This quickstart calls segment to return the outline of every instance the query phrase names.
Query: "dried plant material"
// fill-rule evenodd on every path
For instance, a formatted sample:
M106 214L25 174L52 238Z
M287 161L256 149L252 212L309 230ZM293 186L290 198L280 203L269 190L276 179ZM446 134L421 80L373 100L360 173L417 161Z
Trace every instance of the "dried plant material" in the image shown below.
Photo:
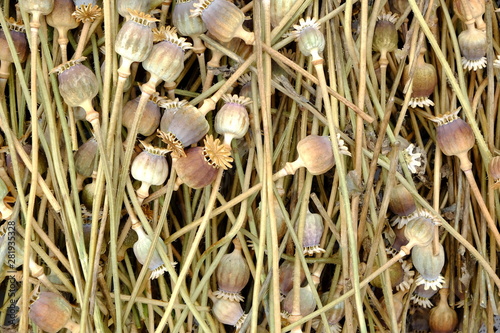
M160 130L157 130L158 135L161 139L167 146L167 149L172 152L171 155L177 158L186 156L182 143L177 139L173 133L169 132L166 133Z
M94 21L102 16L102 10L99 6L90 4L85 4L87 5L82 5L78 7L72 15L79 22L84 22L82 23L90 22L88 23L94 22Z
M225 170L232 167L231 162L233 162L233 158L231 156L231 149L227 146L221 143L219 139L214 139L212 135L208 135L204 140L204 149L203 153L207 162L215 168L221 168Z

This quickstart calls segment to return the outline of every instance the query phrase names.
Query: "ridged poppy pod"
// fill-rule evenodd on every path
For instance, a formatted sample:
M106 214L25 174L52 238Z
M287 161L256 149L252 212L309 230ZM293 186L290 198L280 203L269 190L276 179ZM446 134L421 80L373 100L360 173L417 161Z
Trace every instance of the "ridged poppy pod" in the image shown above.
M205 24L208 30L215 38L221 42L228 42L235 37L243 39L245 43L250 45L254 43L255 39L254 33L246 31L242 26L245 19L245 14L234 4L226 0L201 0L194 4L195 9L191 11L193 17L200 16Z
M215 117L214 127L217 133L224 135L224 143L230 147L232 139L242 139L247 132L249 127L249 120L248 113L245 106L251 103L250 98L227 94L222 97L226 104L218 111Z
M448 288L444 288L439 291L440 296L440 300L437 306L433 308L430 312L429 321L429 325L432 333L453 333L458 324L458 319L456 311L449 306L448 301L448 296L449 292Z
M467 155L469 150L475 145L475 137L471 126L462 119L457 116L461 108L459 108L452 112L446 113L438 117L431 118L432 121L437 123L436 136L436 140L439 147L444 154L448 156L457 156L460 160L462 170L471 170L472 164Z
M91 177L94 170L97 152L98 150L98 145L96 139L92 137L81 145L75 153L74 157L75 163L75 168L77 173L85 177Z
M279 205L277 198L273 195L272 202L272 206L274 209L276 227L278 239L282 238L286 232L287 228L285 221L285 217ZM260 201L258 206L256 210L255 209L254 214L256 221L256 225L259 225L262 214L261 212L262 210L262 201ZM266 215L265 218L269 218Z
M160 123L160 129L161 131L166 133L174 116L177 111L188 104L189 103L185 100L179 101L179 99L177 98L173 100L165 100L163 103L159 104L161 108L165 109L164 110Z
M433 255L433 246L431 244L424 246L415 246L412 250L412 259L414 267L421 274L416 280L416 285L424 285L424 289L435 289L442 288L444 281L444 277L440 274L444 266L445 260L444 248L440 243L437 255Z
M204 141L204 147L189 148L185 153L186 156L177 158L174 164L179 178L175 185L178 186L183 183L192 188L197 189L210 185L216 179L219 167L225 170L231 167L232 158L230 156L230 149L225 145L221 144L219 139L214 139L210 134Z
M424 308L432 308L434 305L430 300L437 292L438 291L430 288L429 289L425 289L424 285L418 285L410 299L413 303L420 306Z
M231 253L224 255L218 265L216 273L217 279L218 291L213 293L215 297L237 302L241 302L245 299L240 293L247 284L250 278L250 270L242 253L240 241L236 238L233 241L234 249Z
M224 299L220 299L215 297L212 293L209 293L209 296L213 303L212 310L213 313L219 322L226 325L230 325L236 327L236 329L239 329L245 320L247 316L244 312L239 302L235 302Z
M47 161L45 156L43 152L39 152L38 168L38 172L40 175L44 174L47 169ZM5 162L7 169L8 174L11 179L15 179L15 175L12 162L12 156L7 153L5 158ZM19 154L17 154L18 168L21 178L25 178L24 177L25 172L29 172L26 167ZM29 144L24 144L23 149L29 157L32 151L32 146ZM30 177L28 177L28 181L32 181Z
M304 255L312 256L318 253L323 253L326 251L320 247L320 243L324 228L322 216L318 214L314 214L308 211L306 215L306 219L304 227L303 246L303 251Z
M74 157L75 165L75 169L77 173L77 188L82 191L83 188L83 183L86 178L91 177L96 167L96 159L98 148L98 144L95 138L91 136L91 138L81 145L75 153Z
M138 239L133 246L133 250L136 257L137 261L143 265L146 261L148 253L152 245L151 237L146 234L141 224L139 223L134 223L131 228L137 233ZM151 259L149 263L148 267L151 272L150 279L156 279L167 271L167 269L156 248L155 248ZM158 243L160 243L162 239L158 239ZM175 262L170 264L175 265Z
M288 13L295 3L295 1L291 0L271 0L270 3L270 10L269 10L271 22L271 26L274 28L279 25L280 21L284 18L284 16Z
M395 220L392 225L393 226L397 225L398 230L408 223L409 219L413 217L417 209L415 202L411 194L401 183L392 188L390 194L389 208L392 212L398 216Z
M161 114L159 105L165 101L165 98L161 97L156 93L151 95L144 109L142 116L139 120L138 133L144 136L148 136L153 134L157 129L159 127ZM133 120L141 97L137 97L137 98L130 100L124 105L123 110L122 121L122 125L128 129L132 127Z
M434 106L434 102L428 97L432 94L437 83L437 76L435 67L431 64L425 63L424 55L427 49L422 48L418 57L417 58L413 73L413 76L410 76L410 65L405 66L403 74L403 81L405 85L411 78L413 81L412 90L409 105L414 108L428 106Z
M132 19L132 15L131 11L135 11L139 13L148 13L150 5L150 0L116 0L116 8L119 14L128 20Z
M92 210L93 202L95 196L96 186L96 182L94 181L90 183L89 183L84 186L81 195L82 193L82 202L86 207L88 210Z
M377 17L377 21L375 26L375 30L373 36L373 41L372 46L374 51L380 52L380 58L379 62L381 66L388 66L387 53L392 52L397 49L398 43L398 34L395 25L397 18L396 14L389 13L385 13Z
M423 216L417 216L408 222L405 229L404 234L409 242L400 248L407 254L409 254L411 249L415 246L425 246L431 243L434 235L435 222L431 219L427 217Z
M280 265L279 272L279 277L280 293L284 299L286 297L293 287L294 269L294 261L285 261ZM302 283L305 278L305 273L302 267L300 269L300 282Z
M282 316L290 322L295 322L294 317L299 316L306 316L314 311L316 307L316 302L312 293L311 288L309 285L300 288L300 314L293 313L294 292L293 289L289 292L283 301L282 306Z
M180 74L184 67L184 52L192 47L191 43L186 42L186 38L179 38L176 33L176 29L171 27L161 27L161 28L153 30L154 36L154 41L157 42L153 47L148 57L142 63L143 68L151 74L151 78L147 84L155 88L162 80L166 82L174 81Z
M299 48L301 52L304 56L312 56L313 65L316 62L321 62L324 60L318 55L323 51L325 47L325 38L323 33L319 30L320 26L315 18L308 18L305 20L301 18L298 25L293 26L295 30L292 33L296 40L298 44Z
M76 8L75 7L73 0L54 0L54 7L51 13L49 13L46 17L47 24L54 28L58 31L58 43L61 45L67 45L68 43L67 32L72 29L75 29L79 24L73 15L72 15Z
M197 16L192 16L191 10L195 10L194 3L196 3L196 0L177 0L172 13L172 23L177 29L180 35L185 36L189 36L193 41L193 51L198 54L204 52L206 48L203 42L199 36L207 31L206 26L201 17Z
M130 13L130 19L122 26L117 35L115 41L115 50L121 57L121 61L118 73L121 77L126 78L130 75L130 67L133 62L142 62L147 58L153 47L153 32L150 25L158 20L151 16L142 12L132 11Z
M494 188L492 189L496 189L500 188L500 156L496 156L491 159L489 165L489 175L491 179L492 179L494 183L492 187Z
M71 321L72 306L62 295L51 292L41 292L36 296L36 300L30 305L29 313L28 316L38 328L48 333L55 333L64 328L68 329L72 332L79 332L79 325Z
M392 295L393 301L393 310L396 318L396 322L400 323L401 322L401 318L404 307L403 299L405 295L408 292L405 290L400 290ZM385 297L384 297L379 301L382 305L382 311L387 314L387 302L385 302Z
M458 41L460 49L462 56L462 64L464 69L477 71L479 69L485 68L487 64L486 54L488 46L486 32L475 28L473 24L467 26L466 30L462 31L458 37Z
M9 192L7 186L4 181L0 178L0 207L1 219L3 220L7 220L11 216L13 211L12 210L4 201L5 198Z
M60 65L52 70L51 73L58 72L59 91L66 104L71 107L82 107L86 112L86 120L93 124L94 121L98 121L99 114L92 108L92 99L98 94L98 83L94 72L81 63L87 58L82 57L78 59L69 61Z
M22 22L18 22L12 18L7 19L7 25L13 41L16 52L20 62L23 63L26 61L29 47L28 44L25 28ZM14 61L11 50L8 45L4 30L0 30L0 79L7 79L9 76L9 70L10 64Z
M168 152L168 150L155 147L142 141L144 147L144 151L137 156L132 163L131 168L131 174L133 178L142 182L141 186L137 191L138 198L144 200L149 194L149 187L152 185L162 185L168 177L169 169L168 163L165 156Z
M390 279L390 283L392 288L396 288L398 290L408 290L410 287L413 281L414 272L411 269L412 265L406 261L401 259L397 262L388 268ZM382 289L383 285L382 279L379 275L369 283L373 286ZM376 263L372 268L372 272L376 271L379 267Z
M343 330L339 323L345 316L345 302L340 302L335 305L332 309L326 312L327 320L330 327L330 332L335 333L333 332L339 333ZM344 284L339 281L337 285L333 297L333 301L341 296L343 292ZM323 305L326 305L328 299L322 296ZM323 295L327 295L325 292Z
M297 145L297 150L299 155L298 159L293 162L286 163L285 167L279 171L280 176L293 175L298 168L302 167L306 167L309 172L314 175L319 175L324 173L331 169L335 164L332 148L332 144L330 138L326 136L310 135L299 141ZM337 135L340 153L351 156L339 135Z
M169 126L167 128L163 127L162 131L166 133L172 133L175 140L175 145L169 146L169 149L175 154L177 151L174 146L187 147L194 143L198 142L200 140L205 136L209 129L209 125L203 113L193 106L189 104L186 104L177 109L177 110L170 120ZM178 152L180 157L184 153Z
M31 13L33 17L30 23L31 27L37 29L40 27L40 16L49 14L53 10L54 4L54 0L19 0L19 5L22 11L26 12Z

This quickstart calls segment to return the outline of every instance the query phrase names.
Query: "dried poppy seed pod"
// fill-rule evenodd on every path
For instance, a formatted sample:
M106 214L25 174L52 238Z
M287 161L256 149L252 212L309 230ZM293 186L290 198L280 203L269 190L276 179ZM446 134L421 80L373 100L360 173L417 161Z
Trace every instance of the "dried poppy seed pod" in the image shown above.
M412 91L409 105L414 108L428 106L434 106L434 102L428 97L432 94L437 83L437 76L435 67L431 64L425 63L424 55L427 49L422 48L416 62L414 69L413 76L410 76L410 65L405 66L403 74L403 81L406 85L409 80L413 79Z
M54 4L54 0L19 0L19 4L22 11L27 12L32 14L33 18L30 24L32 28L37 29L40 27L40 16L49 14L53 10Z
M485 68L487 64L486 54L488 46L486 32L475 28L473 24L468 26L466 30L462 31L458 37L458 41L460 49L462 56L462 64L464 69L477 71L479 69Z
M151 135L155 132L158 127L160 123L160 109L159 104L163 103L165 99L161 97L156 93L151 95L146 105L142 116L139 121L138 129L138 133L142 135L147 136ZM128 129L132 127L133 120L141 98L140 96L136 98L128 101L123 108L122 125Z
M47 161L43 152L40 152L39 155L38 168L38 172L40 175L44 174L47 169ZM11 179L15 179L15 176L12 161L12 156L7 153L6 155L5 162L7 169L8 174ZM17 154L18 165L21 178L25 177L24 176L25 172L29 172L26 167L19 154ZM31 155L32 149L32 145L28 144L23 145L23 149L28 156ZM28 181L32 181L30 177L28 177Z
M222 152L229 160L232 160L230 156L230 150L226 147L222 147L224 148L223 152L217 150L213 140L212 138L208 146L190 148L185 152L186 156L181 156L175 160L175 168L179 177L176 182L176 191L182 183L194 189L202 188L211 184L217 176L219 166L211 162L215 160L219 161ZM212 158L208 157L212 154L218 155Z
M188 104L189 103L185 100L179 101L179 99L177 98L173 100L165 100L163 103L159 104L161 108L165 109L164 110L163 115L160 122L160 130L165 133L168 132L168 129L173 118L177 111Z
M98 149L98 145L96 139L92 137L79 147L74 156L75 163L75 167L77 174L77 187L79 190L83 189L83 182L86 178L91 177L94 170L96 166L96 158Z
M116 8L119 14L123 17L128 21L128 20L132 19L133 13L130 11L135 11L139 13L145 13L149 11L150 0L116 0Z
M162 80L166 82L174 81L182 71L184 67L184 58L185 50L189 49L192 47L191 43L186 42L186 38L179 38L176 33L176 29L171 27L162 27L159 29L153 29L154 40L160 42L154 45L148 57L143 61L142 66L152 75L147 85L154 89L160 82Z
M294 317L298 316L306 316L314 311L316 307L316 302L312 293L311 288L308 284L306 287L300 287L300 314L293 313L293 309L294 293L293 289L289 292L283 301L282 309L283 307L282 317L286 318L290 322L295 322Z
M71 107L82 107L86 112L86 120L93 124L98 121L99 115L92 107L92 99L98 94L98 83L95 74L88 68L80 63L86 59L83 57L78 59L69 61L53 69L50 73L57 72L58 74L59 90L66 104Z
M325 39L323 33L319 29L319 25L316 19L312 18L308 18L305 20L301 18L298 25L293 26L295 30L292 33L298 43L299 48L301 52L304 56L312 56L312 60L314 65L317 63L322 63L323 59L318 55L324 50L325 44Z
M153 46L153 33L150 27L151 23L157 21L155 18L142 12L132 11L130 13L131 17L121 28L118 33L115 40L115 50L121 57L121 61L118 73L121 77L126 78L130 76L130 67L133 62L142 62L147 58Z
M22 64L26 61L28 53L28 43L24 25L20 22L14 21L16 20L10 17L7 21L8 28L10 32L18 58ZM14 60L10 49L8 45L4 30L0 30L0 79L7 79L9 76L9 69L10 65Z
M241 244L237 238L232 241L235 247L233 251L229 254L224 255L218 265L216 275L217 277L218 291L213 293L215 297L237 302L242 302L244 299L240 293L249 281L250 275L250 271L241 250Z
M192 10L192 16L200 16L205 24L208 30L215 38L221 42L229 42L235 37L241 38L249 45L253 44L255 40L255 36L253 32L246 31L242 26L245 19L244 13L234 4L226 0L201 0L193 5L196 9Z
M431 289L426 289L425 290L424 285L418 285L410 299L413 303L420 306L424 308L431 308L435 305L429 300L437 293L437 290Z
M247 316L244 312L239 302L235 302L224 299L218 299L211 293L208 294L213 303L212 311L215 316L220 323L233 326L239 329Z
M137 233L138 239L136 243L133 246L134 253L139 263L144 264L146 261L148 253L151 247L152 243L151 237L146 234L140 223L134 223L131 228ZM156 279L168 270L167 269L156 248L155 248L151 259L149 263L148 267L151 272L150 279ZM158 240L158 244L162 241L160 240L162 239ZM172 265L176 265L173 262Z
M49 333L55 333L64 328L68 329L72 332L79 332L79 325L71 321L72 307L70 303L61 295L51 292L40 292L35 301L31 304L29 312L29 317L33 322L39 328Z
M203 53L206 48L203 42L199 36L207 31L206 26L203 21L199 16L193 17L191 14L191 10L195 10L194 4L197 0L177 0L172 13L172 23L178 30L180 35L184 36L188 36L192 38L193 42L193 51L198 54Z
M58 42L65 57L66 51L66 47L69 41L67 37L67 32L72 29L75 29L79 24L72 14L75 10L75 6L73 0L54 0L54 9L46 17L47 24L54 28L58 31ZM63 57L63 62L66 61Z
M417 208L414 200L412 194L401 184L397 184L391 191L390 195L389 208L392 212L398 216L392 225L397 226L398 230L408 223L408 220L412 218Z
M303 248L303 254L311 256L317 253L323 253L326 251L319 246L323 232L324 228L323 221L321 215L312 213L308 210L304 227Z
M414 267L421 274L416 280L416 285L424 285L424 289L435 289L442 288L444 281L444 277L440 275L441 272L444 266L445 259L443 246L439 243L439 250L437 255L433 255L433 246L430 244L423 246L415 246L412 250L412 259Z
M90 184L85 185L82 191L82 203L85 205L88 210L92 210L93 202L95 196L96 186L96 184L94 180L93 182L89 183Z
M500 188L500 156L496 156L491 159L489 165L489 174L493 181L494 182L493 189L497 189Z
M375 26L375 29L373 37L373 49L376 51L381 53L379 62L381 66L388 66L387 53L392 52L397 49L398 43L398 34L395 25L397 19L397 15L389 12L381 15L377 18L377 22Z
M319 175L324 173L331 169L335 164L330 138L326 136L310 135L299 141L297 145L297 149L299 157L296 161L287 163L283 169L279 171L279 176L293 175L298 168L302 167L306 167L309 172L314 175ZM344 141L340 139L340 135L337 135L340 153L351 156L346 147L344 145Z
M162 131L166 133L172 133L177 143L180 144L180 148L190 146L190 145L199 141L205 136L209 129L209 125L203 113L202 113L196 108L189 104L179 105L179 107L168 123L168 127L162 127ZM169 149L175 152L174 147L169 147ZM159 105L162 107L167 106L164 104Z
M228 94L222 97L226 104L216 113L214 127L217 133L224 135L224 143L230 147L233 138L240 139L244 137L249 127L249 120L248 113L245 106L251 103L250 99L246 97L242 97L235 95L232 96Z
M142 182L141 186L137 191L138 198L144 200L149 194L149 187L152 185L161 185L166 181L169 171L168 163L165 157L168 151L168 150L155 147L142 141L144 147L144 151L139 154L134 160L131 166L131 174L133 178Z
M290 261L285 261L280 265L279 272L279 278L280 292L283 298L290 292L293 287L294 267L294 262ZM300 269L300 280L302 284L305 278L305 273L302 267Z
M458 319L456 311L449 306L448 301L448 296L449 292L448 288L444 288L439 291L440 296L440 300L437 306L430 311L429 321L429 325L432 333L452 333L455 329L458 324Z
M394 288L400 284L404 280L404 276L405 272L402 266L402 262L396 262L395 264L391 265L388 269L390 280L391 287ZM371 285L377 288L381 289L383 288L383 284L382 279L379 275L371 281L370 282ZM380 266L376 264L374 264L372 268L372 272L375 272Z
M430 219L426 217L422 216L417 216L407 223L404 233L405 237L409 240L408 244L401 247L401 250L408 254L409 254L411 249L415 246L424 246L428 245L432 241L434 234L435 223Z
M439 147L444 154L448 156L456 156L460 159L461 165L460 164L462 170L469 170L472 168L472 164L467 156L468 152L475 144L475 136L469 124L457 116L461 108L459 108L454 111L431 119L432 121L437 123L437 129L436 140Z

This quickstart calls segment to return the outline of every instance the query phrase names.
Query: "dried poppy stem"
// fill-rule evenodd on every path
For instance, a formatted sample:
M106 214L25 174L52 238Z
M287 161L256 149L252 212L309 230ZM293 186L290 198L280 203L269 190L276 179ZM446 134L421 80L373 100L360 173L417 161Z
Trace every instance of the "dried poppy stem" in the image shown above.
M32 18L30 22L31 30L31 103L30 109L31 116L32 138L32 165L37 169L39 158L39 139L38 128L37 79L38 40L38 32L40 25L40 17L51 12L53 7L53 1L45 1L38 4L34 4L28 1L20 2L23 9L32 14ZM24 246L23 276L22 291L23 289L22 303L22 314L19 327L20 331L28 331L28 322L27 317L28 313L29 285L29 266L31 246L29 241L25 241ZM38 170L34 170L31 174L31 185L26 216L25 235L25 240L31 240L33 217L36 195Z
M97 5L93 5L90 3L86 5L82 5L78 8L77 8L73 14L77 21L84 23L81 32L77 47L74 54L72 58L75 59L79 59L82 55L84 48L87 43L89 32L93 22L102 15L102 10Z

